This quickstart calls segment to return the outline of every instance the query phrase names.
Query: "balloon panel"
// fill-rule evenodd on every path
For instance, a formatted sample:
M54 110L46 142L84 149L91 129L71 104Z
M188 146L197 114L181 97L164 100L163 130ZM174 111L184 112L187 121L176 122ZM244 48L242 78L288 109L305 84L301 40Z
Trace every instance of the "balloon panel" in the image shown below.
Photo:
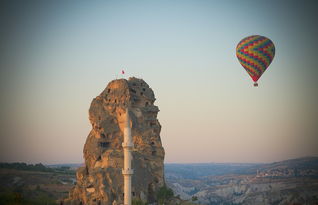
M275 53L275 47L272 41L266 37L257 35L253 35L245 38L239 42L236 48L236 54L239 61L254 81L255 82L260 78L272 61L274 57Z

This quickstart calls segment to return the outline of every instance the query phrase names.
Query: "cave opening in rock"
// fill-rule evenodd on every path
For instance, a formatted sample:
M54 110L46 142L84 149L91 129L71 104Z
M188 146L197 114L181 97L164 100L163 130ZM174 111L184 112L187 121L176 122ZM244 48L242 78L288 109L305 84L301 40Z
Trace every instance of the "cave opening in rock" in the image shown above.
M105 148L109 146L110 142L99 142L99 146Z
M130 91L136 94L136 90L132 89L130 89Z

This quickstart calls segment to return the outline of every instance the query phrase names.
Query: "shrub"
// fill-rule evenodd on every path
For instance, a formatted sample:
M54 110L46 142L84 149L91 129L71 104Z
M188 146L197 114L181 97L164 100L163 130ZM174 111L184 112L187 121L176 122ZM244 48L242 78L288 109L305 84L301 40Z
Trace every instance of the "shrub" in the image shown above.
M164 186L160 188L157 194L157 197L159 205L166 203L168 200L172 198L174 194L173 193L172 189L169 188L165 186Z
M132 201L132 205L147 205L147 203L139 199L133 199Z

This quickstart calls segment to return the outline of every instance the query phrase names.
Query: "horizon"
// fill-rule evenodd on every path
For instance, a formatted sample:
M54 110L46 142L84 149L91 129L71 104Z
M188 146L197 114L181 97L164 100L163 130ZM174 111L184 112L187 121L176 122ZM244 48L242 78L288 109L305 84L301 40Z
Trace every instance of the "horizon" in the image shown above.
M83 146L91 128L88 118L88 111L91 101L102 92L110 81L116 78L135 76L143 79L153 90L156 98L155 105L159 107L158 119L162 127L160 135L165 152L165 163L218 162L265 163L309 156L318 156L318 108L318 88L316 58L318 29L316 25L318 2L309 0L304 2L293 0L263 2L249 0L237 1L179 0L178 1L142 1L70 2L56 1L52 2L20 1L0 3L3 34L0 38L0 91L1 97L0 134L0 161L20 161L28 163L46 163L83 162ZM235 56L236 46L243 38L255 34L268 37L275 44L276 54L271 64L258 82L259 88L253 88L253 82ZM126 75L120 75L122 69Z
M269 164L286 161L295 160L305 159L312 158L317 158L318 160L318 156L305 156L303 157L293 158L281 160L281 161L263 162L164 162L164 164L173 164L180 165L184 164L187 165L191 164L195 165L204 164ZM38 164L40 163L46 166L63 165L83 165L86 163L84 162L85 161L76 163L77 162L71 162L61 163L51 164L39 162L33 163L28 163L21 161L14 161L10 162L4 161L0 161L0 163L19 163L34 164Z

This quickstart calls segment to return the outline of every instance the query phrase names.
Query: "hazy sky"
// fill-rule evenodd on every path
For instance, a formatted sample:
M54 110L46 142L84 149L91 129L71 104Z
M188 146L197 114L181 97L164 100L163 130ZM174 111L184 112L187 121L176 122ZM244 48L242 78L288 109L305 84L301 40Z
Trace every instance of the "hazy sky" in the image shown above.
M101 93L109 81L121 76L121 68L126 71L126 78L133 76L143 78L155 92L160 111L158 116L162 127L161 137L166 153L165 162L268 162L305 156L318 156L318 98L317 67L318 1L239 1L235 0L221 1L155 1L140 1L20 1L1 3L0 8L0 79L1 104L0 123L0 161L22 161L32 163L75 163L83 161L82 149L91 127L88 118L88 110L92 99ZM237 59L235 53L236 44L243 38L254 34L263 35L271 39L276 47L276 55L271 65L259 81L259 87L254 89L252 81Z

